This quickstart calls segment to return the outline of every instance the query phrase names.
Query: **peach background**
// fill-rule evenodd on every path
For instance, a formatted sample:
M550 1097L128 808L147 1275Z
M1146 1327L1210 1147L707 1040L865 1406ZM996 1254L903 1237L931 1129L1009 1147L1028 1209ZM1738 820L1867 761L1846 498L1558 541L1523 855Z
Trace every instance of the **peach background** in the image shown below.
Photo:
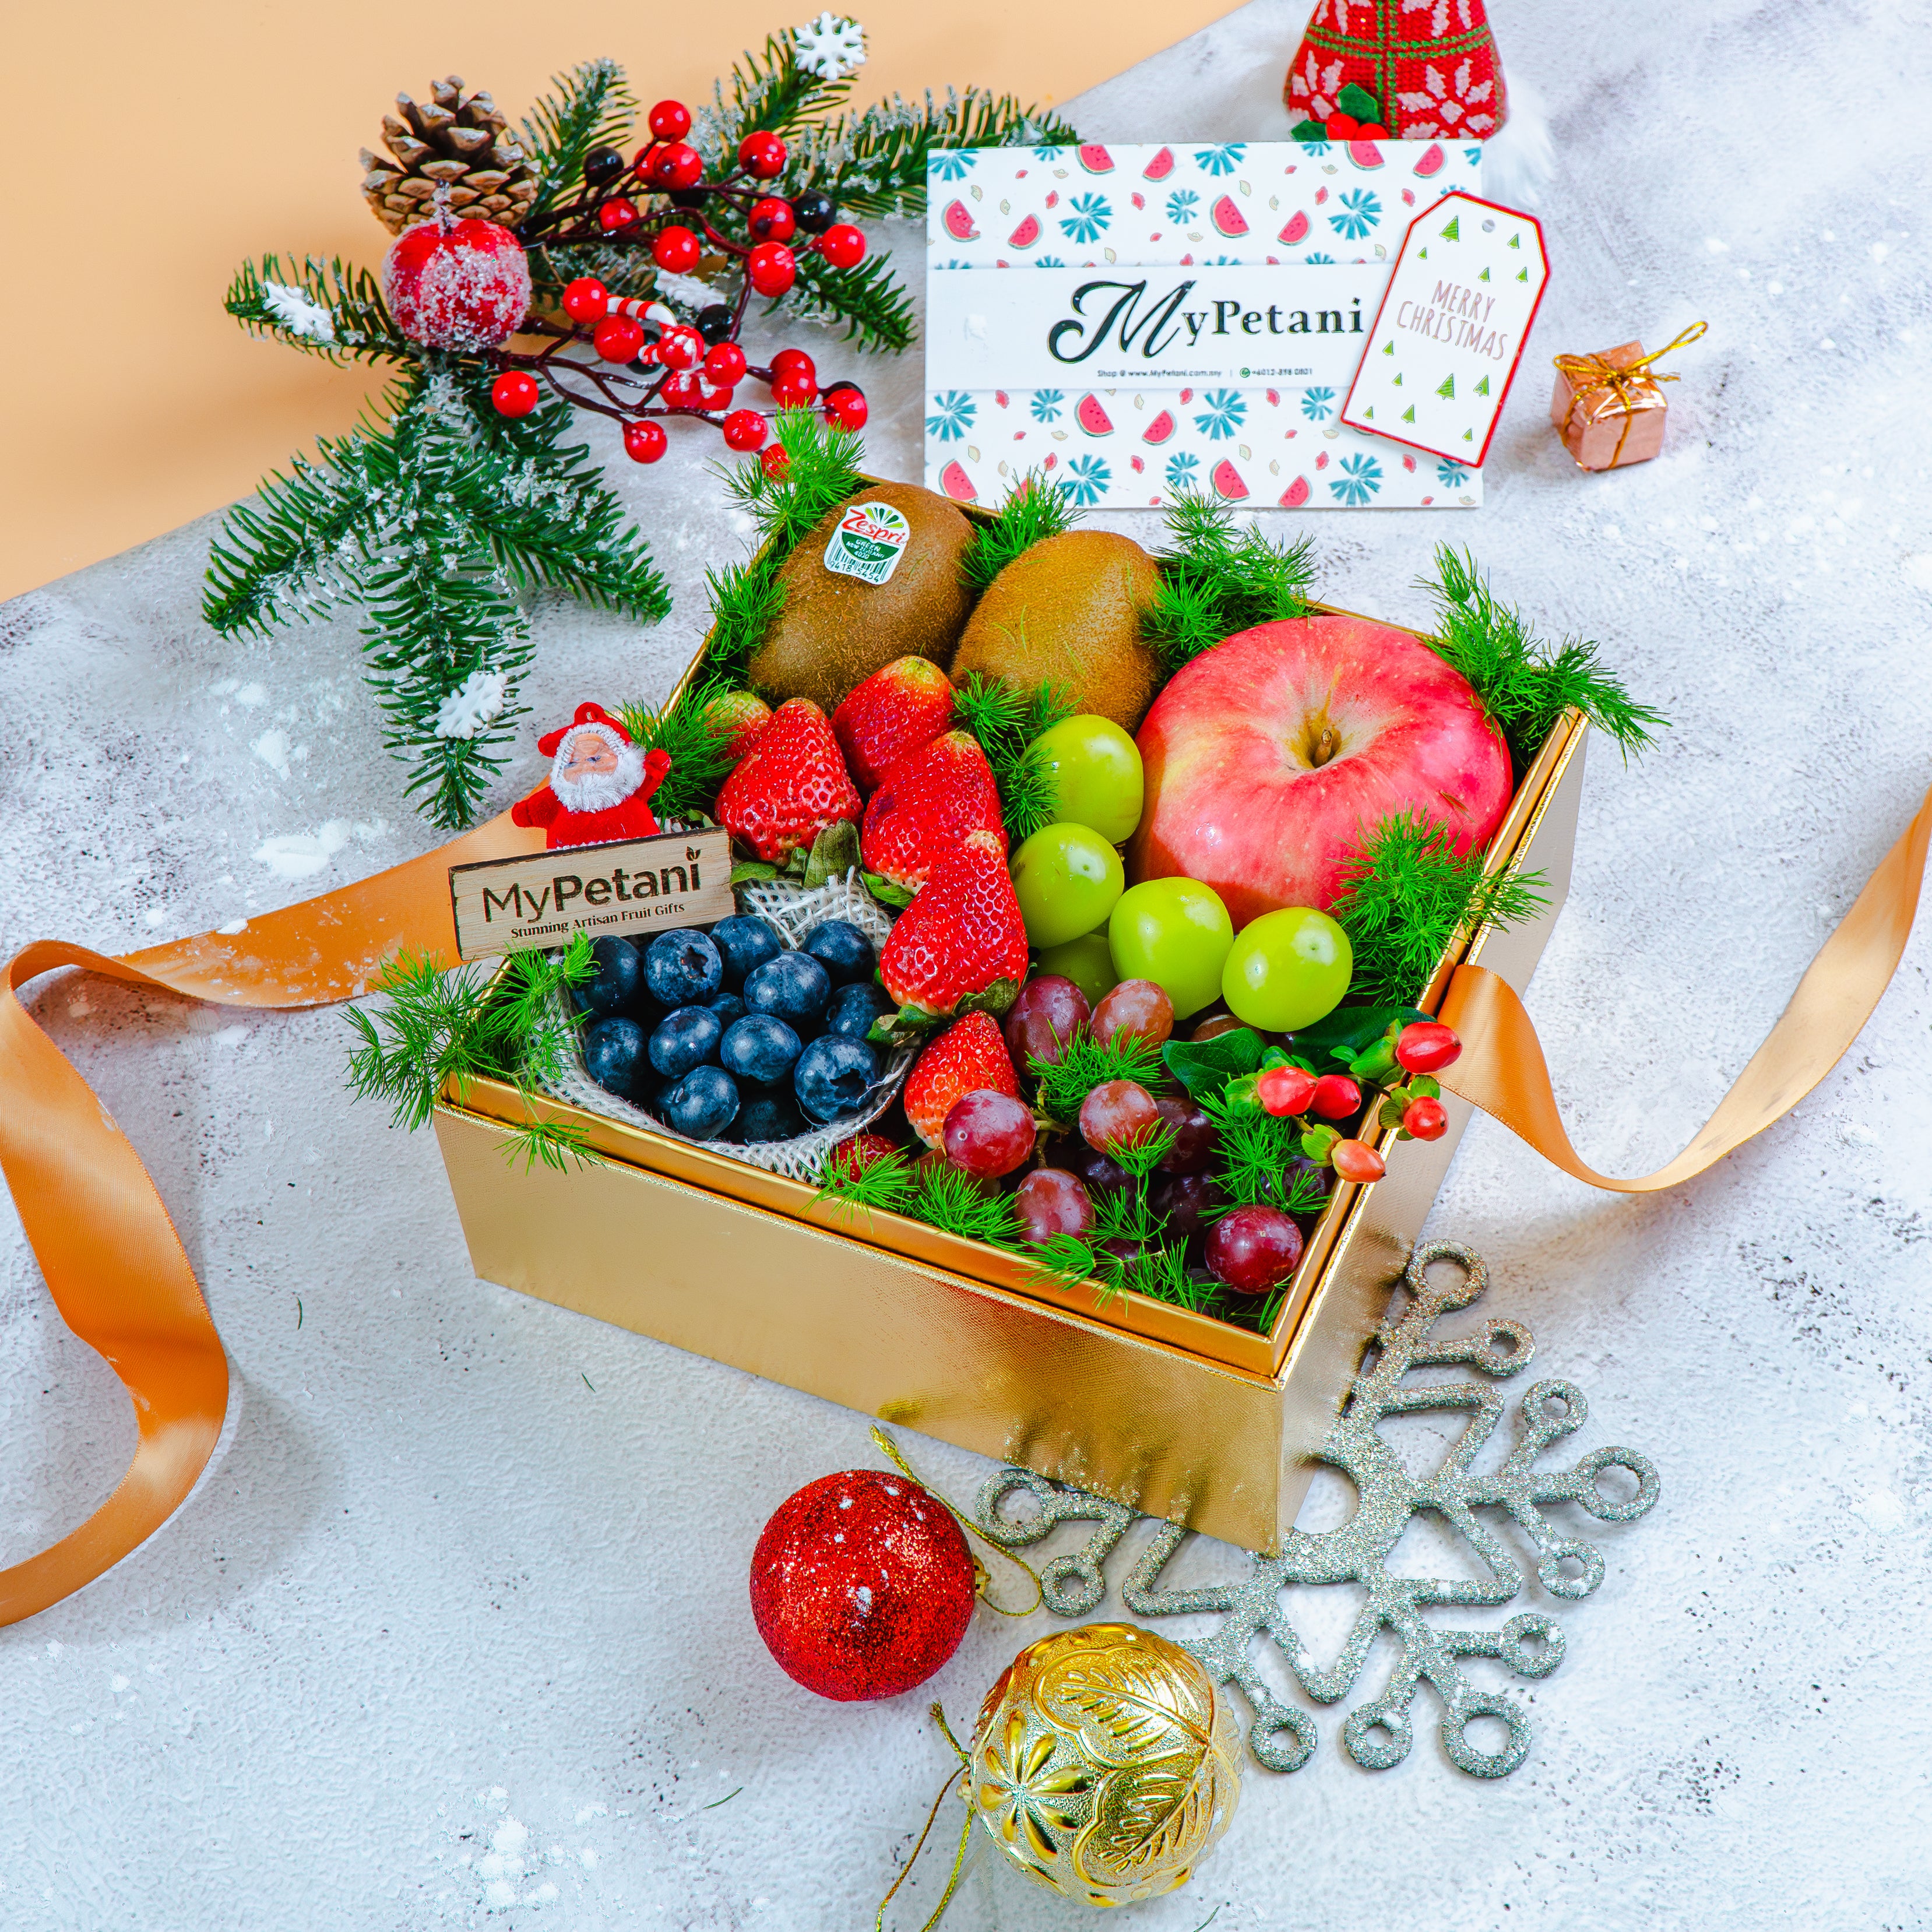
M490 88L514 122L556 70L605 53L623 62L644 104L671 93L695 102L746 46L815 9L818 0L712 0L697 8L579 0L549 19L503 0L476 0L462 7L270 4L256 0L200 0L182 9L116 1L15 8L4 86L10 167L0 226L20 330L0 423L0 598L56 578L231 501L320 433L342 430L355 419L370 379L246 337L220 307L238 261L272 249L379 262L387 238L360 197L358 148L378 145L380 116L398 89L424 98L430 79L453 71ZM854 98L978 82L1050 104L1114 74L1226 12L1232 0L980 0L974 5L871 0L858 10L873 49Z

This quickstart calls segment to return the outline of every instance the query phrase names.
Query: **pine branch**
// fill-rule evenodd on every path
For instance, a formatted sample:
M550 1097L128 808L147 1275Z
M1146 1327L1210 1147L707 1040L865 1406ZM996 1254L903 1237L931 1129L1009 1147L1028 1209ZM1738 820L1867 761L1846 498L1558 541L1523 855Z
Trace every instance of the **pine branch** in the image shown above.
M928 91L920 101L909 103L900 96L806 130L794 145L796 161L806 184L832 195L844 214L854 218L918 215L926 209L928 156L932 150L998 146L1078 144L1078 135L1070 125L1008 97L970 88L963 95L950 88L941 101Z
M838 107L850 94L853 84L849 76L831 81L797 65L794 32L788 28L767 38L761 50L745 52L725 79L714 84L712 104L700 111L690 140L706 158L710 178L736 166L737 148L746 134L760 130L776 133L793 142L806 122Z
M956 689L955 723L978 740L992 770L1010 842L1015 847L1053 819L1058 798L1055 783L1034 746L1040 735L1076 711L1076 703L1052 684L1042 684L1024 695L979 673L968 673Z
M386 307L376 277L337 257L327 262L310 255L298 263L269 253L258 264L244 261L229 288L224 305L251 334L273 339L343 367L353 362L412 363L420 352L398 330Z
M1037 1110L1063 1129L1071 1130L1078 1118L1082 1105L1095 1088L1113 1080L1128 1080L1156 1094L1169 1090L1172 1084L1166 1073L1160 1046L1135 1034L1122 1034L1103 1043L1083 1035L1069 1043L1058 1060L1050 1063L1035 1058L1029 1059L1028 1072L1037 1082Z
M630 91L622 67L607 58L584 62L552 78L552 92L538 100L522 123L524 140L538 176L537 194L521 225L530 227L563 195L581 184L584 160L594 147L625 146L637 116L638 104Z
M1485 877L1480 853L1456 856L1447 829L1416 814L1402 813L1384 820L1362 844L1348 880L1332 912L1348 935L1354 958L1351 1000L1408 1002L1419 998L1440 958L1460 930L1519 924L1535 917L1548 905L1544 874L1508 870Z
M1023 476L992 522L979 525L961 568L963 580L976 591L984 592L1011 561L1040 542L1069 530L1080 517L1066 493L1048 482L1043 472L1035 470Z
M1536 636L1520 610L1497 601L1471 554L1441 545L1436 553L1436 574L1418 581L1437 602L1439 631L1426 642L1465 677L1508 743L1518 772L1527 767L1565 710L1575 706L1618 745L1626 758L1654 742L1654 733L1669 726L1661 713L1635 702L1621 682L1603 666L1596 644L1573 638L1553 647Z
M1142 622L1142 633L1172 671L1232 635L1260 623L1305 616L1308 606L1304 594L1312 579L1309 538L1277 546L1252 524L1236 532L1232 511L1210 499L1192 493L1180 495L1165 513L1171 546L1157 556L1161 585Z
M638 247L596 242L540 244L530 250L530 260L534 294L554 300L571 280L580 278L597 279L614 296L633 298L646 298L656 291L658 273L648 250Z
M842 340L856 340L863 350L903 351L915 340L914 307L910 296L890 272L888 256L872 256L853 268L833 268L815 253L796 256L797 278L790 294L768 305L767 314L788 302L796 314L845 326Z
M714 730L707 716L710 706L734 688L724 680L712 677L694 682L656 712L634 704L621 706L620 715L626 732L643 750L663 749L671 759L670 766L652 800L653 810L660 820L689 819L710 812L721 784L733 768L728 733Z

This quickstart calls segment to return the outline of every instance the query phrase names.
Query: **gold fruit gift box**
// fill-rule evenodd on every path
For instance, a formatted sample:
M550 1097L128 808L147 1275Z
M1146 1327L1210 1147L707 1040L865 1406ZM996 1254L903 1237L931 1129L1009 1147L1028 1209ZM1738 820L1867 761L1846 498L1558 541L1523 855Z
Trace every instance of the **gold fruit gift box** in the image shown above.
M562 1102L545 1110L579 1129L593 1154L587 1166L513 1170L502 1152L526 1105L514 1087L485 1079L445 1096L434 1122L478 1275L997 1459L1012 1462L1258 1551L1277 1550L1311 1478L1310 1455L1329 1428L1472 1111L1445 1092L1449 1129L1434 1142L1376 1136L1388 1173L1372 1186L1336 1186L1268 1333L1243 1328L1136 1293L1049 1284L1028 1262L908 1217L820 1200L813 1186ZM1478 962L1520 992L1528 983L1568 889L1583 768L1584 719L1564 716L1525 772L1486 860L1489 868L1542 872L1545 908L1524 924L1465 933L1439 960L1418 1005L1434 1012L1459 961Z

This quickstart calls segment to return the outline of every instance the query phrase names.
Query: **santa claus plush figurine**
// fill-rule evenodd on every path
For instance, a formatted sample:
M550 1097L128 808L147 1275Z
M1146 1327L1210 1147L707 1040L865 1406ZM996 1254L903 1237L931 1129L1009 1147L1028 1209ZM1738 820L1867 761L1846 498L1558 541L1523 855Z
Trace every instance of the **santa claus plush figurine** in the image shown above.
M670 767L670 758L660 748L644 753L599 705L588 702L580 706L570 724L539 738L538 749L554 759L550 778L545 786L512 807L512 818L518 826L546 828L548 850L653 836L661 829L648 803Z

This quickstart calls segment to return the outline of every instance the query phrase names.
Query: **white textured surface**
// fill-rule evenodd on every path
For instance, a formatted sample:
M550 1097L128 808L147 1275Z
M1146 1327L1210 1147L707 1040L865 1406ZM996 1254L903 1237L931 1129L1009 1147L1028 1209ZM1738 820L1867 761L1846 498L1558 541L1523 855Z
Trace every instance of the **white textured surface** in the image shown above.
M869 1457L859 1418L472 1280L434 1148L346 1102L340 1018L238 1016L53 980L37 1009L144 1152L200 1270L237 1374L230 1434L197 1495L153 1542L82 1595L0 1636L0 1921L11 1928L802 1928L865 1924L944 1768L918 1695L871 1709L820 1704L778 1677L757 1642L742 1580L758 1528L794 1486ZM1932 776L1928 514L1923 8L1626 0L1614 10L1497 0L1504 56L1551 104L1562 171L1546 202L1556 280L1492 464L1488 507L1452 529L1551 628L1586 630L1678 727L1640 768L1591 766L1573 895L1531 997L1579 1144L1613 1170L1654 1166L1706 1114ZM1306 1770L1251 1778L1232 1832L1186 1893L1138 1914L1149 1929L1369 1928L1922 1926L1932 1869L1924 1754L1932 1220L1924 1076L1932 953L1923 930L1859 1047L1800 1112L1701 1182L1650 1201L1592 1194L1480 1121L1466 1142L1432 1222L1491 1258L1495 1304L1532 1325L1542 1372L1574 1376L1595 1403L1580 1446L1620 1440L1658 1459L1664 1498L1649 1519L1604 1534L1608 1581L1563 1618L1568 1660L1526 1696L1536 1730L1529 1762L1499 1785L1466 1779L1442 1758L1425 1691L1408 1762L1372 1775L1339 1755L1334 1709ZM0 933L128 948L337 885L430 844L376 743L350 622L224 646L196 616L207 522L0 608L5 851ZM62 1329L14 1226L0 1228L0 1556L11 1561L77 1521L122 1467L132 1426L109 1372ZM700 566L735 542L691 438L658 470L616 469L680 595L657 632L552 609L532 698L545 722L582 696L661 692L700 630ZM1263 136L1301 10L1261 4L1076 105L1092 138ZM1544 427L1547 355L1668 334L1702 314L1712 336L1682 366L1666 455L1624 476L1578 475ZM1441 518L1371 512L1316 524L1330 595L1403 617ZM979 1858L950 1923L1007 1932L1086 1923ZM916 364L868 370L878 466L916 475ZM963 1718L1025 1632L983 1616L932 1690ZM982 1466L914 1439L926 1469L963 1498ZM943 1856L898 1922L916 1924L936 1896Z

